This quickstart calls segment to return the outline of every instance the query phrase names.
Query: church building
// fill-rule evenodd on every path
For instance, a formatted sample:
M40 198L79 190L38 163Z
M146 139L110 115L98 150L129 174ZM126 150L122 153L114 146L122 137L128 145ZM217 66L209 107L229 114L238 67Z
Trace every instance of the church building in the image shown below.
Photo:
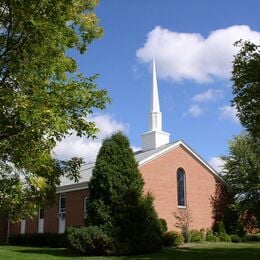
M228 186L211 166L204 160L190 147L182 140L176 141L170 143L170 134L162 130L162 114L160 110L156 71L155 63L153 60L153 73L151 103L151 108L149 116L149 131L142 134L142 150L135 152L135 158L138 163L144 182L144 192L151 192L154 198L154 202L155 208L160 218L165 219L169 230L177 230L175 214L179 214L190 219L190 229L202 229L212 228L215 222L221 218L228 196ZM61 184L57 191L56 205L49 208L40 209L38 215L33 219L25 219L21 223L10 224L10 234L41 233L47 232L52 233L63 233L68 226L79 226L84 225L84 219L87 215L86 207L88 200L88 185L95 163L88 163L83 166L81 170L81 178L79 182L75 183L65 178L61 180ZM6 228L0 228L0 236L3 238L6 234ZM3 223L0 218L0 225L3 227Z

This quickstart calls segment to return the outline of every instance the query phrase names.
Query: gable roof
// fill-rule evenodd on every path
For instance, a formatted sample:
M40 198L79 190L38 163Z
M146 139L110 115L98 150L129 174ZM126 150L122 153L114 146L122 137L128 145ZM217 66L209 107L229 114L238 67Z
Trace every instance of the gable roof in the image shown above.
M215 170L199 155L190 147L182 140L180 140L175 142L161 146L156 149L151 150L147 151L144 152L140 151L135 152L135 158L137 161L139 166L141 166L163 155L169 151L178 147L181 147L188 151L191 155L195 157L205 168L209 170L210 173L224 184L228 186L227 184Z
M163 155L169 151L176 148L181 147L188 151L191 155L195 157L206 169L208 169L211 174L228 187L227 183L222 179L216 171L191 148L182 140L180 140L175 142L164 145L152 150L144 151L141 150L134 153L135 160L137 161L139 166L141 166ZM57 193L59 193L78 190L82 189L86 189L88 187L88 183L92 175L92 171L95 165L95 161L90 163L87 163L83 165L80 171L81 177L78 183L75 183L74 181L64 177L61 180L60 187L57 188Z

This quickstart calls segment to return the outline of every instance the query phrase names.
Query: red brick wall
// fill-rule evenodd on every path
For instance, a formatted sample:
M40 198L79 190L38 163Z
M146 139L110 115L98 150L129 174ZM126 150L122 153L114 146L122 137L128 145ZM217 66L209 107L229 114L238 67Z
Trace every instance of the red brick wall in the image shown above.
M173 213L179 211L177 204L177 179L176 175L178 167L185 169L186 180L187 207L191 213L192 221L190 227L192 229L211 228L215 220L221 217L227 196L226 189L210 172L207 168L200 163L195 157L182 147L178 147L155 159L141 166L140 169L145 183L144 190L146 192L150 191L155 198L154 204L159 216L167 221L169 231L175 228L176 220ZM80 190L66 193L66 227L71 226L81 226L84 224L83 211L83 205L84 197L88 195L88 190ZM58 193L56 199L56 204L52 207L45 209L44 216L44 232L58 233L58 218L57 218L59 199ZM26 220L26 233L38 233L38 215L32 220ZM11 225L11 234L20 234L20 223Z
M78 191L70 192L66 194L66 227L71 226L83 226L84 224L84 198L89 194L87 190L80 190Z
M179 211L177 204L177 179L176 175L178 167L185 169L186 179L187 206L191 214L193 220L190 225L190 229L211 228L214 222L214 213L213 202L218 184L214 176L212 176L207 168L203 165L184 148L179 147L139 167L144 179L145 184L144 188L145 192L151 192L155 198L154 203L158 214L160 218L164 218L167 222L169 230L175 229L176 220L173 213Z
M21 224L19 223L13 223L11 224L10 225L10 234L20 234L21 226Z
M80 226L84 225L84 200L85 196L88 196L88 190L80 190L78 191L66 192L66 226ZM57 217L59 201L59 193L56 196L56 203L51 207L45 209L44 214L44 232L53 233L58 233L58 217ZM31 219L26 219L25 233L38 233L38 215ZM21 227L20 223L13 223L11 225L10 234L20 234ZM0 237L1 235L1 225L0 227ZM0 218L0 225L2 223Z
M57 216L58 210L59 200L59 196L57 193L56 198L56 202L52 207L44 209L44 232L47 233L58 233L58 220Z
M4 216L0 216L0 241L3 242L1 241L6 241L7 231L7 220Z

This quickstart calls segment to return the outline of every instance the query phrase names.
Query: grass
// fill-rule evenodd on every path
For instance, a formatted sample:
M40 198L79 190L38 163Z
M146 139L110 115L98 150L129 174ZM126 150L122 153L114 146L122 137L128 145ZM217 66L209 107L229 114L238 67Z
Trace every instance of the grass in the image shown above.
M216 243L204 242L202 243L194 243L186 244L180 248L175 248L171 247L165 248L160 252L156 253L137 256L133 256L125 257L127 256L115 257L80 257L71 255L66 249L38 248L11 246L0 246L0 259L21 260L50 260L58 260L64 259L68 260L72 258L79 260L82 259L105 259L110 260L115 259L119 260L134 259L143 259L147 260L152 259L158 259L191 260L198 259L202 260L207 259L228 260L232 259L239 260L260 260L260 242L250 243L240 243L236 244L232 243Z

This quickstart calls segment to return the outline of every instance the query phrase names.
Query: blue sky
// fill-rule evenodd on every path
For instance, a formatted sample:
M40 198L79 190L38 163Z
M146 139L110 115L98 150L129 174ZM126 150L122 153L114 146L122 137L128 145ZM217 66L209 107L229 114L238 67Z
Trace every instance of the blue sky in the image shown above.
M92 141L70 137L57 146L55 151L59 157L65 158L76 155L85 157L86 161L93 160L102 139L116 130L123 130L128 134L132 147L141 147L140 134L148 130L148 116L150 104L151 84L151 60L154 55L156 59L161 110L163 114L163 129L171 134L171 141L182 139L207 161L215 167L219 163L218 156L228 152L227 142L232 136L240 133L243 129L235 116L235 111L229 106L232 95L231 83L229 79L232 57L236 50L232 45L235 40L248 39L260 43L260 21L259 17L260 1L256 0L245 1L239 0L198 1L168 0L134 0L130 1L109 0L101 1L95 12L100 19L100 23L104 29L104 37L92 43L84 56L74 52L68 52L78 61L79 71L88 76L97 73L101 75L97 81L99 87L107 89L112 100L112 104L107 106L106 111L99 112L91 117L101 129L98 140Z

